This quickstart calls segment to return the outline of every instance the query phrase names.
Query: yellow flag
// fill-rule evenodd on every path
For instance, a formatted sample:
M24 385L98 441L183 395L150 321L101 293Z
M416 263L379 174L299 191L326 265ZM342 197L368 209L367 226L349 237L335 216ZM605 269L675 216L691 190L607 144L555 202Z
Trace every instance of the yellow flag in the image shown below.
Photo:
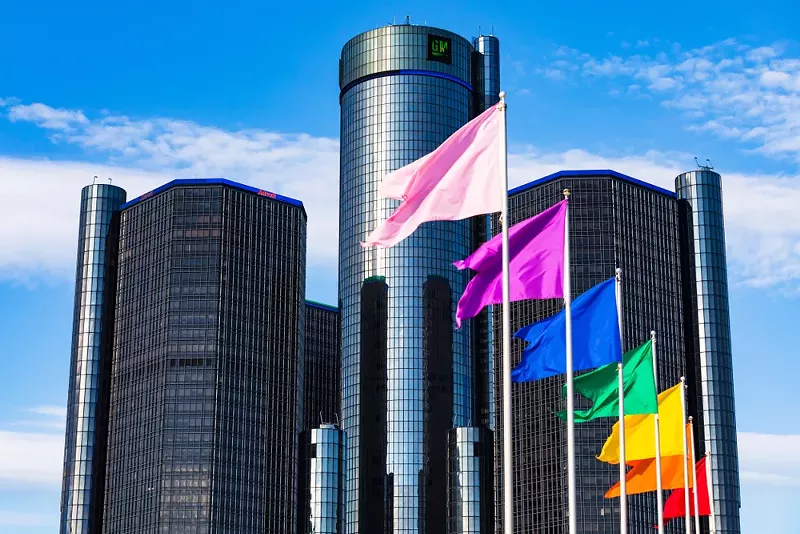
M658 395L658 409L660 421L660 431L661 457L683 455L683 410L681 400L681 382ZM626 462L655 458L655 414L625 416L626 434ZM605 443L600 454L597 458L601 461L612 464L620 464L619 449L619 421L613 426L612 433Z

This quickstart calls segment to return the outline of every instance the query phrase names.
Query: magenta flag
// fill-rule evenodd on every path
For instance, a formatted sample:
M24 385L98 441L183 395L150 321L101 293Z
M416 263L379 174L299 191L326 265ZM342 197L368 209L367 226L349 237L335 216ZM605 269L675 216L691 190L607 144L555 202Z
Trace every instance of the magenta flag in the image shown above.
M563 298L564 249L567 200L565 200L532 217L509 228L509 261L510 301L533 299ZM456 326L460 328L462 321L475 316L487 305L502 303L502 235L498 234L480 247L470 256L453 264L460 270L469 268L476 272L475 276L471 279L458 303L456 314Z
M502 113L496 105L491 107L458 130L434 151L414 162L387 175L379 188L379 196L403 200L387 220L377 226L362 244L363 247L377 246L387 248L396 244L412 234L417 227L424 222L442 220L459 220L478 215L501 211L503 200L504 169L500 169L500 135L504 135Z

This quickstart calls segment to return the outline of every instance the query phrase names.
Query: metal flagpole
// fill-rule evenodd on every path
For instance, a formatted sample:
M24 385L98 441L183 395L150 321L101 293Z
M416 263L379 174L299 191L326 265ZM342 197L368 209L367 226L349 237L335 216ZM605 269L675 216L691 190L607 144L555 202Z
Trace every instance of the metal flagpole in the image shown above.
M690 437L691 441L690 445L691 465L692 463L694 481L693 488L693 499L695 523L695 533L700 534L700 521L699 508L698 487L696 474L695 448L693 422L693 418L691 415L689 419Z
M655 439L657 491L658 523L658 530L659 534L663 534L664 530L664 511L663 490L660 439L660 422L658 410L655 415ZM658 369L656 351L656 333L654 329L651 333L651 340L654 376L654 380L657 392L659 387L658 376Z
M564 291L566 334L566 375L567 397L567 444L568 496L569 522L569 534L577 534L576 482L575 477L574 394L572 340L571 292L569 224L569 190L565 189L563 193L567 202L565 218L564 279L563 277Z
M500 218L502 229L502 289L503 297L502 318L503 330L502 351L503 373L503 469L504 491L503 495L504 511L504 519L503 526L505 534L513 534L513 492L512 449L512 400L511 377L511 361L510 348L511 342L510 303L508 209L507 142L506 111L505 92L499 92L500 100L498 107L501 114L500 156L500 167L503 177L501 181L503 190L502 195L503 200Z
M686 386L685 381L685 377L682 376L680 380L681 382L681 387L680 391L681 395L682 423L683 445L683 460L684 482L685 518L685 530L686 534L691 534L691 520L689 506L690 508L688 469L688 445L686 435L686 407L685 392Z
M709 449L706 453L706 464L707 482L710 513L709 518L709 530L710 534L716 534L716 524L714 504L712 472L711 457L711 453Z
M620 534L627 534L627 501L626 476L627 472L626 463L625 434L624 384L624 373L623 364L619 363L618 369L619 409L620 441L619 452L620 450L620 462L619 466L620 480ZM622 346L623 338L622 296L621 291L622 269L617 267L615 275L615 288L616 304L620 334L620 341Z

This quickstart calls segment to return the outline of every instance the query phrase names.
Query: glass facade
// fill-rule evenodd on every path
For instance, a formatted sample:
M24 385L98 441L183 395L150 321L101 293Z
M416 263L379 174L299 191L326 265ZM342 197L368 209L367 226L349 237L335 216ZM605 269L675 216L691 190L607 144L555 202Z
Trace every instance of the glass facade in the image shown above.
M448 430L448 509L447 513L448 525L447 534L481 534L493 532L494 526L494 494L493 490L494 478L494 463L493 432L485 427L459 427Z
M276 200L273 195L221 180L190 180L171 183L124 206L121 217L118 284L112 372L104 533L296 533L296 509L298 437L303 425L306 217L302 204Z
M611 171L564 171L511 191L509 203L510 224L515 224L540 212L563 199L563 189L570 189L570 239L572 298L614 275L616 266L623 268L623 342L625 351L646 342L652 329L657 331L660 391L675 384L685 372L682 277L680 247L679 216L675 194ZM566 457L566 424L555 417L554 412L566 408L560 393L565 377L558 376L531 383L513 384L514 533L563 534L568 528ZM619 532L619 499L604 499L604 493L619 480L618 466L601 463L596 457L616 420L603 419L576 425L577 531L610 534ZM628 516L630 534L652 532L657 520L655 494L629 496ZM560 300L513 302L511 315L512 331L556 313L564 306ZM500 410L502 385L501 361L495 361L497 415L496 446L496 492L502 492L502 419ZM499 350L502 329L500 306L494 306L495 350ZM512 340L512 365L519 363L524 344L521 340ZM668 523L667 532L682 532L682 522ZM576 410L588 407L586 399L576 395ZM499 222L494 219L493 230L499 233Z
M340 389L341 361L339 348L340 330L340 316L337 308L311 301L305 302L305 402L304 430L309 430L323 424L337 421L340 410Z
M452 263L473 251L473 220L425 223L407 239L390 249L363 249L360 244L374 227L389 216L399 201L379 198L377 192L384 175L429 153L480 110L483 85L476 86L475 66L480 57L470 42L446 30L410 25L392 25L362 33L346 43L340 57L341 144L339 289L342 318L342 425L347 437L346 520L348 534L443 532L446 528L447 431L454 426L467 426L480 417L476 410L476 380L473 324L454 330L453 312L470 275L453 269ZM497 73L496 60L483 72Z
M303 492L305 507L300 513L299 534L344 534L344 478L345 434L333 425L324 424L319 427L304 433L303 449L301 453L301 472L306 483L300 485L305 488Z
M731 339L721 176L712 170L704 168L679 175L676 179L676 190L687 211L687 250L692 253L695 283L692 288L696 313L697 339L696 351L697 363L697 402L702 408L702 417L696 442L705 444L699 453L704 454L706 450L711 450L715 532L722 534L737 534L741 532L739 482Z
M71 353L60 518L60 533L65 534L93 534L99 531L102 522L107 434L111 348L113 336L119 223L119 210L126 200L126 192L121 188L106 184L94 184L82 188L77 258L72 344Z

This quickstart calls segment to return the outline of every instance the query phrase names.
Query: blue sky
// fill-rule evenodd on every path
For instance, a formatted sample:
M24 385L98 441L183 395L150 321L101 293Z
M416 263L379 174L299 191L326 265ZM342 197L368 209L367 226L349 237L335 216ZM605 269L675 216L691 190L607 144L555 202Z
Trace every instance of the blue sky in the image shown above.
M168 3L16 2L5 6L0 21L0 300L0 354L4 371L0 383L0 531L12 534L51 533L57 523L69 352L79 189L97 175L126 188L131 198L175 177L222 176L303 199L309 212L309 298L336 302L335 262L338 179L338 53L352 35L410 14L413 22L445 27L468 37L493 30L501 39L503 89L509 93L510 178L514 186L564 168L611 168L669 188L676 173L694 167L693 156L711 159L724 178L742 488L744 532L798 533L789 507L800 499L800 397L791 393L800 372L793 333L800 303L800 182L800 38L796 24L799 9L788 2L673 2L655 8L640 2L592 3L468 2L340 3L212 2L176 0Z

